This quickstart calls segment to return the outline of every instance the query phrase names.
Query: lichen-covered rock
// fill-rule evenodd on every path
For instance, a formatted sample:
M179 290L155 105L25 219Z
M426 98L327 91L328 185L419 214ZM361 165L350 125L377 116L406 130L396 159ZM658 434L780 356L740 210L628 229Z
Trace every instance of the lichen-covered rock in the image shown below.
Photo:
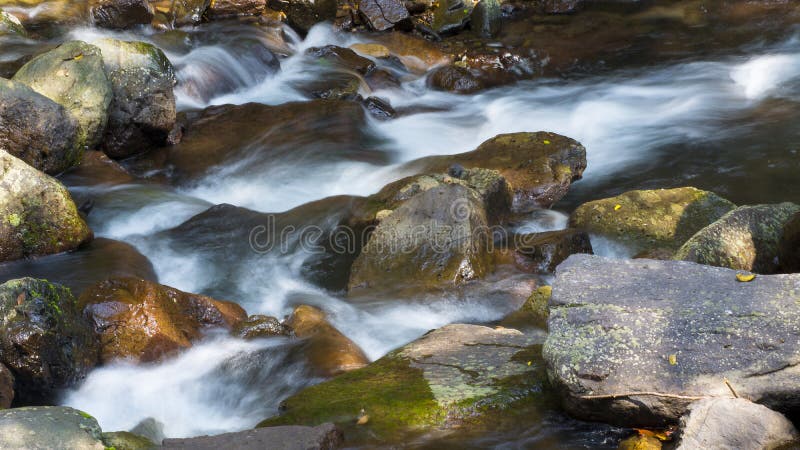
M497 170L507 180L513 192L512 212L530 212L536 208L549 207L566 194L572 182L580 179L586 166L586 149L575 140L553 133L545 132L525 133L501 134L483 143L475 150L460 154L428 157L409 162L402 169L419 173L444 172L455 163L467 168L481 168Z
M602 235L613 239L628 247L635 253L656 248L677 249L698 231L715 221L733 209L735 205L713 193L690 187L671 189L647 190L630 191L615 197L592 201L579 206L570 216L570 226L582 229L590 233Z
M163 450L207 450L230 449L272 449L295 450L332 450L340 447L344 441L344 437L339 429L329 422L315 427L295 426L281 426L261 428L232 433L228 433L212 436L205 436L181 439L166 439L163 443Z
M111 84L114 95L108 110L108 122L102 145L104 152L113 158L122 158L166 144L168 138L176 123L176 106L173 88L176 83L174 68L163 52L152 44L141 42L129 42L112 39L101 39L93 43L101 50L107 76Z
M800 313L796 286L800 281L800 275L759 276L749 283L738 282L734 270L679 261L632 260L610 259L587 255L573 255L558 268L550 300L549 333L543 352L551 382L562 394L564 406L572 414L582 419L607 422L625 426L646 426L657 427L676 422L694 400L731 395L726 378L740 396L782 412L793 411L800 402L800 368L797 350L800 340L797 330Z
M552 293L552 286L541 286L534 290L519 310L513 312L504 318L501 323L502 326L517 328L523 328L533 326L545 328L547 319L549 316L548 302Z
M335 19L337 14L337 6L338 2L335 0L268 0L267 6L273 10L283 12L286 16L289 25L303 33L308 32L313 25L325 21L331 21Z
M0 363L0 409L10 408L14 399L14 379L13 375L10 371L4 364Z
M25 84L0 78L0 148L9 152L34 167L49 174L58 174L79 163L84 148L78 142L78 122L59 104L33 90Z
M369 363L369 359L358 346L328 322L325 313L319 309L308 305L300 305L294 309L286 324L291 329L295 336L305 340L301 347L306 358L317 375L327 378L363 367Z
M268 426L294 424L315 425L331 421L341 427L351 445L366 442L401 442L415 433L425 433L459 426L483 420L485 414L496 416L515 409L517 402L529 401L541 387L542 380L536 375L539 370L535 364L528 365L538 351L537 336L524 334L513 329L494 329L481 326L456 324L446 326L428 333L416 341L392 352L364 368L350 372L318 385L307 388L285 400L283 414L264 421L258 426ZM357 425L359 417L364 424Z
M518 235L514 235L514 262L519 269L533 273L553 273L557 266L571 255L578 253L593 253L589 237L585 232L573 229L566 229L547 232Z
M96 26L104 28L117 29L126 29L138 25L151 23L154 17L154 9L148 0L93 0L90 4L90 13L93 21Z
M103 450L107 447L102 443L102 431L97 421L90 414L65 406L41 406L10 409L0 411L0 448L11 450L45 450L61 448L75 450Z
M7 35L16 35L22 37L26 37L27 33L24 27L17 17L0 9L0 36Z
M493 264L490 252L491 235L485 207L482 199L476 191L459 184L445 184L424 191L410 198L380 222L352 266L348 288L351 292L367 288L393 290L402 287L417 286L421 288L433 288L444 285L455 285L484 276L492 270Z
M796 212L800 211L800 205L788 203L747 206L740 207L724 215L720 219L699 231L680 248L675 255L675 259L728 268L763 273L776 273L779 269L779 248L785 225Z
M378 31L383 31L393 27L396 24L410 17L408 11L401 0L363 0L358 3L358 10L366 21L367 25L372 29Z
M23 66L12 79L25 84L35 91L63 106L77 121L79 125L78 143L87 148L94 148L102 139L107 122L108 109L113 95L112 88L106 75L100 50L96 47L81 41L69 41L50 51L36 57Z
M688 413L681 418L680 433L676 447L677 450L718 449L756 450L784 448L787 444L796 443L800 435L792 423L785 416L766 407L741 398L718 398L703 399L690 405Z
M119 432L106 432L102 433L102 440L106 447L107 448L113 448L117 450L154 450L161 447L156 445L154 442L146 438L127 431L123 431Z
M91 330L91 324L82 316L75 299L66 287L30 278L8 281L0 286L0 361L15 375L16 399L21 404L26 404L51 401L55 391L72 386L82 379L98 360L98 347Z
M8 261L30 256L38 256L56 253L74 249L80 245L91 240L93 233L80 216L75 205L66 188L55 179L44 174L3 150L0 150L0 261Z
M235 303L217 300L199 295L186 293L170 287L134 278L117 278L104 281L85 290L80 296L79 303L85 314L92 322L101 347L101 361L108 362L121 358L142 362L156 361L181 349L191 347L193 341L200 337L205 326L216 326L231 329L247 317L245 311Z
M449 65L434 70L429 76L427 80L428 86L434 89L461 94L469 94L481 90L485 87L481 81L466 68L453 65Z
M291 333L291 329L287 326L281 323L277 318L264 315L253 315L248 317L240 323L235 326L231 331L232 334L245 339L254 339L278 336L286 336Z

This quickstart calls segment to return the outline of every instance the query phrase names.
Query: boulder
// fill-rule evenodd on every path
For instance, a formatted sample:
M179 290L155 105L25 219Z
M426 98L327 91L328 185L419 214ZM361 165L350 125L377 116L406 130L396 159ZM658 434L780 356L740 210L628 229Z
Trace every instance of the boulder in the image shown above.
M287 326L283 324L276 318L264 315L253 315L248 317L237 325L231 330L231 334L238 336L244 339L254 339L278 336L286 336L291 333L291 329Z
M127 431L123 431L119 432L106 432L102 433L102 440L107 449L112 448L119 450L154 450L159 448L154 442L146 438Z
M348 48L339 47L334 45L330 45L322 47L311 47L305 53L316 58L328 65L334 65L343 69L354 71L362 75L366 75L375 69L375 63L369 59L359 55L354 51Z
M495 36L499 33L500 29L502 14L500 2L497 0L480 0L475 6L470 17L470 26L473 31L484 38L491 38Z
M592 254L593 252L589 237L585 232L573 229L566 229L554 231L528 234L514 235L514 261L517 268L529 273L553 273L558 265L573 254L582 253Z
M156 12L154 22L159 25L170 28L188 25L196 25L203 21L204 16L210 5L213 0L150 0Z
M82 379L98 360L98 347L91 330L91 325L81 314L76 301L68 288L41 280L23 278L6 282L0 286L0 362L10 370L15 379L16 403L27 404L51 401L57 390L73 386Z
M419 173L443 172L453 165L458 164L466 168L481 168L497 170L507 181L513 192L512 211L522 213L530 212L537 208L548 208L566 194L572 182L580 179L586 166L586 149L575 140L553 133L545 132L527 133L502 134L488 140L471 152L452 155L426 157L407 163L402 169Z
M75 450L103 450L107 447L102 443L102 432L97 420L87 413L65 406L42 406L10 409L0 411L0 448L12 450L44 450L60 448Z
M725 378L740 396L782 412L796 411L800 403L797 381L800 371L797 347L800 341L796 328L800 315L796 290L800 275L759 276L749 283L737 281L737 271L680 261L622 260L586 255L574 255L558 267L550 300L549 333L543 352L551 382L562 394L565 409L578 418L627 426L661 427L676 422L692 402L709 397L727 397L732 394Z
M285 426L269 427L211 436L205 436L182 439L165 439L161 447L165 450L217 450L223 448L229 450L246 450L258 448L268 449L301 450L332 450L338 448L343 444L344 438L341 432L332 423L325 423L315 427L297 426Z
M370 28L376 31L383 31L392 28L398 23L410 17L408 11L401 0L363 0L358 3L358 10Z
M795 273L800 272L800 212L794 214L788 219L784 225L782 232L778 250L778 258L780 266L780 271L788 273Z
M81 41L69 41L50 51L36 57L24 65L14 76L13 80L26 84L35 91L63 106L77 120L79 127L78 144L86 148L94 148L102 139L107 122L108 110L113 94L112 87L103 68L103 61L100 49Z
M611 238L630 248L633 253L660 248L676 250L697 232L736 207L735 205L711 192L689 187L672 189L646 190L630 191L615 197L592 201L581 205L570 216L570 226L582 229L588 232Z
M483 276L493 270L493 263L490 250L492 238L484 202L476 191L459 184L447 184L431 188L413 196L380 222L352 266L348 287L351 292L368 288L374 289L395 290L404 287L434 288L444 285L457 285Z
M351 447L367 441L373 444L405 442L413 435L476 425L485 420L499 419L507 412L513 413L521 403L533 401L544 383L537 374L540 370L532 361L540 347L536 345L538 337L510 329L494 329L482 326L454 324L429 332L419 339L390 353L366 367L342 375L331 380L302 390L284 401L282 414L262 422L258 427L295 424L314 425L332 421L343 430Z
M23 25L17 17L0 9L0 36L9 35L15 35L21 37L26 37L27 33Z
M85 152L79 165L75 166L59 177L64 183L70 186L89 186L106 185L108 186L133 183L135 179L124 166L110 158L101 151L91 150ZM92 193L86 192L87 198Z
M294 28L303 33L308 32L313 25L325 21L332 21L336 18L337 12L337 0L321 0L317 1L309 0L268 0L267 4L272 10L283 12L286 16L287 22Z
M800 205L788 203L747 206L743 206L729 212L713 223L699 231L680 248L675 255L675 259L728 268L763 273L776 273L779 269L779 250L785 224L800 210Z
M322 77L314 79L299 80L297 83L293 84L293 88L313 98L319 99L332 100L353 101L362 99L359 93L361 85L361 79L355 75L346 71L333 71L327 73Z
M109 278L122 277L134 277L156 282L158 278L149 259L130 244L105 238L97 238L75 251L41 257L10 262L0 265L0 282L26 276L44 279L70 288L74 293L79 294L86 288Z
M92 232L81 217L67 190L55 179L40 172L19 159L0 149L0 262L18 259L30 256L38 256L56 253L74 249L92 239Z
M294 309L286 324L291 329L295 336L305 340L302 346L303 353L317 376L328 378L363 367L369 363L369 359L358 346L329 323L324 312L317 308L306 305L300 305Z
M756 450L782 448L788 444L795 443L800 436L792 423L784 416L766 407L741 398L718 398L702 399L690 405L688 413L681 418L680 433L676 446L676 450L718 449Z
M84 148L78 142L78 123L61 105L34 91L25 84L0 78L0 148L7 151L34 167L49 174L58 174L79 163Z
M528 297L520 309L511 313L502 320L500 324L505 327L524 329L531 326L542 328L546 328L546 322L549 315L548 302L552 293L552 286L540 286Z
M215 0L211 2L208 10L209 16L215 19L240 16L260 16L266 9L267 0Z
M122 158L157 147L165 145L176 124L176 106L173 88L176 83L174 68L163 52L151 44L140 42L129 42L112 39L101 39L93 43L101 50L106 72L113 91L113 97L108 110L108 122L102 145L104 152L112 158Z
M14 379L13 375L7 367L0 362L0 409L6 409L11 407L14 399Z
M204 327L214 326L232 329L247 317L245 311L235 303L217 300L199 295L186 293L170 287L135 278L116 278L101 282L85 290L79 298L79 304L85 314L92 322L101 347L101 361L108 362L121 358L142 362L156 361L191 346L193 341L201 337Z
M429 75L427 82L428 86L434 89L461 94L470 94L483 89L484 87L481 81L466 68L453 65L449 65L438 68Z
M144 438L159 445L165 438L164 431L164 424L152 417L148 417L143 419L128 432Z
M96 26L104 28L117 29L125 29L144 24L150 24L154 17L154 9L148 0L93 0L90 4L90 12L92 20Z
M456 32L464 27L469 21L470 16L477 1L473 0L444 0L434 4L433 16L430 26L437 33L451 33Z
M356 43L349 46L348 48L353 51L360 55L365 56L381 59L389 58L391 56L391 52L389 50L386 46L380 44L370 43Z

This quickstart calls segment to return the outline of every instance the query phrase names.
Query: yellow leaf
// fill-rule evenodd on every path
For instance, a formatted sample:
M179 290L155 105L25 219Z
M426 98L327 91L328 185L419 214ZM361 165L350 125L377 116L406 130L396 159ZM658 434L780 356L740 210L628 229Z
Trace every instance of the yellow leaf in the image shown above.
M622 207L622 205L621 204L617 204L614 206L614 210L617 211L621 209Z
M79 60L83 58L83 55L84 54L80 53L74 57L74 60Z
M543 140L543 143L546 145L548 145L552 143L548 140Z
M668 358L669 364L672 365L676 365L677 363L677 355L675 354L670 354Z
M358 419L357 424L358 425L363 425L367 424L369 420L369 416L367 415L363 415Z
M527 364L529 366L531 366L532 362L533 361L528 361Z
M737 273L736 276L737 281L742 282L749 282L755 279L756 275L751 273L747 274L743 273Z

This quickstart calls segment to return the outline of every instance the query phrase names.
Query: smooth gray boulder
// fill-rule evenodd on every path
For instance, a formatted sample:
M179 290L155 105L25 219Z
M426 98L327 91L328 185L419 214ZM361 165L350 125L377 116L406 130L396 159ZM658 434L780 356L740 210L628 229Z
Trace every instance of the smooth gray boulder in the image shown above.
M165 439L161 445L164 450L176 449L211 450L225 449L230 450L268 449L301 450L325 450L339 448L343 441L343 435L331 422L314 427L302 426L289 426L267 427L233 433L229 433L213 436L205 436L183 439Z
M101 440L102 432L96 420L88 414L72 408L63 406L43 406L10 409L0 411L0 448L7 450L46 450L59 449L82 450L102 450L106 448Z
M691 402L714 396L731 396L726 377L739 395L782 412L797 411L800 402L800 275L759 276L750 282L739 282L733 270L679 261L618 260L586 255L573 255L558 267L550 299L549 334L543 349L549 376L554 386L561 391L565 408L576 417L628 426L660 426L677 421Z
M714 449L719 450L750 450L773 449L795 441L800 437L795 427L785 416L768 408L741 398L710 398L693 403L689 408L690 412L681 419L680 434L676 450Z

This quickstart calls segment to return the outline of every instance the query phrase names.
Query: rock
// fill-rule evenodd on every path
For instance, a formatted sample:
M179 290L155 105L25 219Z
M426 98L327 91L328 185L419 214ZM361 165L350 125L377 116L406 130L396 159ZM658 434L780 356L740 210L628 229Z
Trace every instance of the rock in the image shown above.
M800 316L795 291L800 275L760 276L750 283L739 283L733 270L680 261L622 260L574 254L558 268L550 302L549 333L543 352L551 382L562 393L565 409L578 418L627 426L660 427L677 421L692 401L715 396L729 397L731 393L723 379L728 379L739 395L784 413L796 410L800 397L796 381L800 375L796 351L800 338L795 330Z
M613 239L630 248L634 253L657 248L677 249L697 232L736 207L735 205L711 192L690 187L671 189L647 190L630 191L618 196L589 202L578 207L570 217L570 226L582 229L590 233L602 235Z
M235 303L217 300L199 295L186 293L170 287L134 278L117 278L101 282L85 290L80 296L79 303L85 314L92 322L101 347L101 360L107 363L119 358L125 358L140 362L156 361L191 346L193 341L201 337L204 326L215 326L232 329L247 317L245 311Z
M445 0L436 3L433 13L433 18L431 24L431 28L437 33L452 33L461 29L468 23L470 16L477 1L471 0Z
M421 75L435 67L449 64L453 62L453 56L445 53L435 44L417 35L406 33L393 32L381 34L372 37L376 42L388 48L392 56L396 56L406 68L413 72Z
M80 216L67 190L56 180L40 172L19 159L0 149L0 261L8 261L26 257L52 254L74 249L92 239L92 232Z
M381 59L389 58L391 54L389 50L386 46L380 44L370 43L356 43L351 45L350 45L349 49L360 55L367 57L371 57Z
M581 178L583 171L586 167L586 149L579 143L569 138L553 133L537 132L535 133L523 133L501 134L483 143L474 151L453 155L425 157L408 163L401 168L419 173L445 172L452 164L459 164L467 168L477 167L496 170L506 179L513 191L512 212L526 213L538 208L548 208L566 194L571 183Z
M100 50L96 47L80 41L69 41L50 51L36 57L23 66L15 75L13 80L26 84L35 91L63 106L77 121L79 126L78 143L86 148L94 148L102 139L107 122L108 109L113 95L112 88L103 68L103 60Z
M356 101L361 99L360 91L361 81L359 77L351 73L342 71L327 72L323 77L309 80L301 80L293 87L309 96L318 99L348 101Z
M800 272L800 212L794 214L786 222L783 228L778 250L778 257L781 271L787 273L793 273Z
M291 329L283 324L276 318L264 315L251 315L233 328L231 333L245 339L253 339L277 336L286 336L291 333Z
M584 232L573 229L519 235L514 235L515 257L516 266L521 270L532 273L553 273L558 265L571 255L577 253L594 253L588 235Z
M532 400L542 385L537 365L529 363L537 352L536 337L510 329L494 329L482 326L455 324L440 328L364 367L303 390L283 402L283 414L263 421L258 427L293 424L315 425L330 421L340 427L347 437L350 447L366 441L371 443L404 442L411 436L480 422L516 409L519 404ZM360 425L355 424L362 415L368 416L368 421Z
M743 206L727 213L715 222L699 231L676 252L675 259L760 273L776 273L779 268L778 254L784 226L796 212L800 211L800 206L789 202L780 204Z
M401 83L400 80L387 70L383 69L376 69L364 78L367 84L372 91L387 89L397 89L401 87Z
M23 278L6 282L0 286L0 361L13 373L15 380L16 402L23 404L51 401L56 390L74 386L98 362L97 344L91 331L91 326L81 314L75 299L67 288L31 278Z
M85 152L79 165L72 168L67 172L61 175L60 178L64 183L70 186L92 186L105 185L109 186L132 183L136 179L122 165L111 159L101 151L91 150Z
M321 0L317 1L307 0L268 0L267 4L269 8L285 13L289 25L303 33L308 32L312 26L320 22L327 21L332 21L336 18L337 12L337 0Z
M169 28L189 25L196 25L203 21L204 15L211 4L212 0L150 0L156 11L155 23Z
M428 86L434 89L461 94L469 94L483 89L484 87L481 81L476 77L467 69L453 65L449 65L434 70L430 75L427 81Z
M552 286L541 286L536 289L528 298L519 310L513 312L507 316L501 321L501 325L505 327L516 328L523 328L529 326L534 326L542 328L546 328L546 322L549 315L548 302L552 292Z
M782 446L795 442L800 436L792 423L781 414L742 398L709 398L690 404L689 413L681 418L680 433L676 450L708 449L728 449L753 450L783 448Z
M371 288L379 288L392 290L404 287L434 288L443 285L457 285L483 276L494 268L489 248L492 239L486 210L479 194L474 190L458 184L436 186L412 197L379 223L353 265L348 286L350 291Z
M102 450L106 448L102 441L102 432L95 418L86 413L66 406L41 406L10 409L0 411L0 448L12 450L43 450L61 448L65 448L77 450Z
M0 36L7 35L16 35L20 37L27 37L27 33L23 25L17 17L0 9Z
M325 423L315 427L295 426L282 426L262 428L233 433L228 433L212 436L205 436L183 439L166 439L163 443L163 450L181 449L202 450L217 450L223 448L229 450L247 450L257 448L269 448L291 450L330 450L338 448L343 444L344 438L341 432L332 423Z
M58 174L79 163L84 149L78 142L78 130L77 123L63 107L21 83L0 78L0 147L34 167L49 174Z
M8 368L0 362L0 409L6 409L11 407L14 399L14 377Z
M144 438L159 445L165 439L164 430L164 424L161 422L151 417L149 417L140 421L137 425L132 428L129 432L133 434Z
M126 243L105 238L97 238L75 251L31 259L24 259L0 265L0 281L28 276L47 280L67 287L77 294L81 293L84 289L109 278L124 277L135 277L154 282L159 281L150 261L134 247Z
M259 16L265 11L267 2L266 0L213 0L208 10L210 16L214 19L241 16Z
M638 435L626 439L620 442L617 450L662 450L662 443L657 438L650 436L642 436Z
M153 442L148 439L130 432L123 431L121 432L106 432L102 433L102 440L106 448L113 448L119 450L153 450L158 448Z
M403 3L399 0L364 0L358 3L358 9L361 14L370 28L376 31L383 31L393 27L396 24L408 18L409 14Z
M470 26L472 30L481 36L486 38L490 38L495 36L499 33L502 15L500 4L498 0L480 0L475 6L470 17Z
M317 376L328 378L363 367L369 363L369 359L358 346L329 323L324 312L314 307L306 305L300 305L294 309L286 324L298 338L305 339L302 350Z
M91 17L95 25L102 28L119 29L127 29L137 25L150 24L154 17L154 9L148 0L95 0L89 4Z
M362 103L372 116L382 120L390 119L396 116L396 112L388 102L380 98L374 97L368 97Z
M327 64L335 65L345 69L357 72L362 75L366 75L370 72L375 69L375 63L369 59L359 55L351 49L331 45L322 47L313 47L308 49L306 53L323 61Z
M176 124L176 106L173 88L176 83L174 68L162 51L153 45L142 42L128 42L111 39L101 39L93 43L101 50L108 79L111 84L114 96L109 108L108 123L102 145L104 152L112 158L122 158L157 147L166 145L169 136Z

